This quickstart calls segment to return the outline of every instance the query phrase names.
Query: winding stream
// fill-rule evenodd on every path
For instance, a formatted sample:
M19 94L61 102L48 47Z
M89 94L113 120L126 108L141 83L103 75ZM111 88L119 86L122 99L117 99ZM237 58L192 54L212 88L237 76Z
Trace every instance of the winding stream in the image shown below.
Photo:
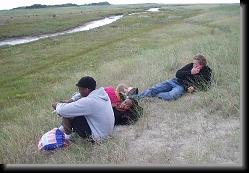
M51 34L45 34L37 36L28 36L24 37L7 39L0 42L0 46L7 45L14 45L26 43L38 40L43 38L54 37L59 35L63 35L68 33L72 33L76 32L89 30L95 28L105 25L109 24L123 17L123 15L119 15L117 16L113 16L107 17L103 19L90 22L78 27L68 30L61 32L59 32Z
M60 35L77 32L89 30L95 28L106 25L118 20L124 16L122 15L118 15L116 16L104 17L106 18L102 19L86 23L85 24L78 27L74 28L64 31L51 34L46 34L35 36L29 36L14 38L7 39L2 41L0 41L0 46L9 45L14 45L26 43L38 40L43 38L54 37ZM149 12L154 12L159 11L159 8L151 8L145 11ZM141 13L132 13L128 15L134 15L139 14ZM147 13L145 12L140 12L143 13Z

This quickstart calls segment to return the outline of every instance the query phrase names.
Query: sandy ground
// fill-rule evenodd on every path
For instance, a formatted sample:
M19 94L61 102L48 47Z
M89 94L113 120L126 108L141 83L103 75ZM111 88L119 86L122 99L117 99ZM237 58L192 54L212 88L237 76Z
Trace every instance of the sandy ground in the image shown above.
M203 109L201 108L194 112L188 111L183 111L186 105L182 105L181 110L175 112L169 111L168 107L176 106L176 108L183 103L190 104L190 100L196 99L194 95L185 97L177 104L178 100L173 102L168 102L153 98L145 100L142 104L144 107L144 116L135 125L127 126L116 126L114 132L114 136L121 139L127 143L126 154L126 160L120 164L135 165L161 165L165 166L176 165L190 165L194 166L205 165L213 165L215 166L221 164L236 165L241 164L241 157L240 148L241 138L240 117L225 117L218 112L212 115Z

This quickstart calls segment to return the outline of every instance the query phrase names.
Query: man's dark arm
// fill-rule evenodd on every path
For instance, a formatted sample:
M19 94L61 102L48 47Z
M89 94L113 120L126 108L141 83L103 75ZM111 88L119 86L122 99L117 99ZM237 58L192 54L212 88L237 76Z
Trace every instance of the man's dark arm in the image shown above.
M204 76L205 80L209 83L211 82L212 76L212 70L208 67L207 66L206 74Z
M208 66L205 70L204 75L203 73L204 82L206 86L205 85L205 89L209 88L211 85L212 75L212 71Z
M190 64L188 64L183 67L176 72L176 77L180 79L186 79L186 77L191 75L191 70L193 65L192 64L191 62Z

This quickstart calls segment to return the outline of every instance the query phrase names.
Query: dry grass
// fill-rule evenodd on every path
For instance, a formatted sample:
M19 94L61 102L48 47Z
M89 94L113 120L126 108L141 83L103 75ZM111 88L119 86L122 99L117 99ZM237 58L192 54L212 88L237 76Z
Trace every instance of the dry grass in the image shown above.
M57 65L42 71L48 77L52 79L54 74L58 74L60 78L47 83L36 81L44 84L45 88L38 92L37 96L10 107L6 106L1 112L4 122L1 128L0 160L4 163L17 164L64 164L93 165L151 166L155 165L166 166L201 166L205 165L218 166L240 166L242 162L242 150L241 146L242 138L242 133L240 111L240 75L239 28L238 24L239 18L239 6L221 6L217 5L211 6L163 7L168 10L157 13L149 14L145 21L138 23L142 18L137 19L135 15L123 19L115 24L117 31L112 26L94 31L101 44L90 43L97 48L90 51L84 51L85 45L80 41L74 44L73 40L84 36L75 35L63 37L63 42L59 38L57 42L60 48L69 47L72 52L56 47L47 48L48 53L57 51L65 54L62 59L61 66ZM82 75L90 75L96 78L98 86L115 85L122 83L132 86L139 87L140 91L156 83L174 76L177 69L191 61L193 56L199 52L207 57L209 66L215 71L213 87L207 92L200 92L192 94L186 94L177 100L168 102L154 98L142 99L141 104L144 108L144 114L135 125L127 126L120 126L116 127L112 136L101 143L94 145L78 138L67 148L49 153L41 153L37 151L37 143L42 134L56 126L60 123L60 119L51 113L51 103L56 100L69 97L75 90L73 85ZM105 33L103 39L109 39L107 46L101 39L101 33ZM14 51L21 52L26 46L17 46ZM181 17L166 20L169 15L176 15ZM190 15L186 19L179 14L185 14ZM143 28L134 31L135 26ZM40 43L29 44L35 47ZM215 18L216 14L220 14L219 18ZM94 36L88 33L94 41ZM4 48L6 53L10 49ZM87 62L83 61L85 57ZM38 75L37 71L34 76Z

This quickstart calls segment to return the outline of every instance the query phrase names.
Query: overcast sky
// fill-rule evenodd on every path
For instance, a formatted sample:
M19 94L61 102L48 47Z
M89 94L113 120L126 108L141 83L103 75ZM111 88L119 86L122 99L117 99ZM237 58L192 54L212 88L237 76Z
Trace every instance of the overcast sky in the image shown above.
M169 4L192 3L240 3L240 0L1 0L0 3L0 10L6 9L10 9L22 6L29 6L34 4L51 5L59 4L72 3L80 5L92 3L108 1L110 4L127 4L146 3L164 3Z

